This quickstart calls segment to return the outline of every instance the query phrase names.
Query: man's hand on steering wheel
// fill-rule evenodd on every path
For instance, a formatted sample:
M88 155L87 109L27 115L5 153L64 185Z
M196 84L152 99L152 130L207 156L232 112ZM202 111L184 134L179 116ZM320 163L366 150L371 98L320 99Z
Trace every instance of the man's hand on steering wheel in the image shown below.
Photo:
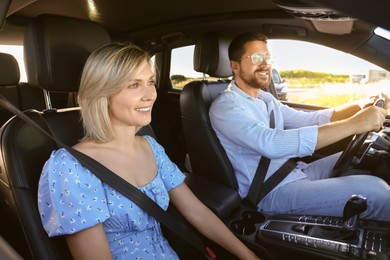
M357 103L361 109L363 109L369 107L379 102L377 101L381 101L383 102L383 106L379 106L387 110L388 109L390 108L390 99L386 94L382 93L380 93L380 94L368 97L369 98L362 99L358 101L357 102Z
M384 108L386 107L387 103L390 103L386 95L387 100L383 98L375 98L374 104L360 111L350 118L352 125L355 125L357 130L355 135L350 142L347 147L343 152L336 163L333 169L331 177L338 177L344 172L351 167L352 161L354 157L360 149L360 148L371 131L379 131L382 127L386 117L387 112Z

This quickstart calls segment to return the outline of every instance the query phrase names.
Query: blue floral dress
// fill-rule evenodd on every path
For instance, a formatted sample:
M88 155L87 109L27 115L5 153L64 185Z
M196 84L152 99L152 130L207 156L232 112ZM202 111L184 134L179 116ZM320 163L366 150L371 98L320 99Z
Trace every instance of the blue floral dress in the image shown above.
M38 205L43 226L50 237L75 233L93 226L99 223L103 224L111 249L113 259L178 259L177 255L163 236L159 223L131 201L104 183L78 162L67 150L62 148L53 152L43 168L39 182L38 195ZM175 164L170 161L163 148L150 136L145 136L153 151L157 164L157 175L152 181L139 189L151 198L166 211L169 204L169 197L168 192L182 183L185 177Z

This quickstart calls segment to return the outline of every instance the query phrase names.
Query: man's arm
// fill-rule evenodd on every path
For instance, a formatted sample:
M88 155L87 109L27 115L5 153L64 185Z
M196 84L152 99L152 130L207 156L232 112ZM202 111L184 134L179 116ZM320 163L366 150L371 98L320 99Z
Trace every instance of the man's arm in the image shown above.
M385 107L387 110L390 105L390 101L386 94L381 93L380 95L372 96L347 105L341 106L335 109L333 113L331 118L331 122L333 122L341 120L346 119L352 116L362 109L366 108L375 104L375 103L379 98L384 100L385 102Z
M375 106L371 106L356 113L352 116L346 119L341 120L320 126L319 125L318 132L316 150L324 147L354 134L359 134L370 131L379 130L382 126L385 119L387 113L385 109Z
M352 104L344 106L338 107L334 110L334 111L330 120L332 121L330 122L334 122L348 118L352 116L362 109L361 108L358 104Z

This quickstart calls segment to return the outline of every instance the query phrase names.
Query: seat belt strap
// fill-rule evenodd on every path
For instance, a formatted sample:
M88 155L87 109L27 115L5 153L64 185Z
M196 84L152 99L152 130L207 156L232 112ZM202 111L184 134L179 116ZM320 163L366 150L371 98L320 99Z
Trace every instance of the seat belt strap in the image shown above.
M249 207L252 208L256 208L257 206L258 198L261 191L268 168L270 163L270 159L264 156L262 156L258 165L256 172L249 189L247 196L243 199L243 203Z
M291 172L296 166L297 165L295 160L290 158L271 176L266 180L262 188L257 201L259 202L270 192Z
M103 182L109 185L120 193L128 198L170 230L183 239L189 244L196 248L210 259L209 248L206 248L201 238L187 225L170 215L149 197L134 186L113 172L97 161L85 154L76 150L71 147L61 144L66 149L76 158L81 162L83 166L87 168Z
M139 206L139 207L147 212L167 228L188 243L198 250L208 259L214 259L213 255L208 252L212 251L204 245L203 241L199 235L183 222L182 222L170 215L149 197L134 186L92 158L64 144L53 136L12 104L4 96L0 94L0 105L19 117L26 122L35 127L48 137L57 143L58 146L66 149L87 168L103 182L110 186Z
M295 160L290 159L284 164L265 182L264 181L266 175L268 170L269 166L271 160L264 156L262 156L259 163L247 195L243 200L244 204L252 208L257 208L257 204L278 184L295 168L296 164ZM275 124L274 111L272 110L270 114L270 128L274 128Z

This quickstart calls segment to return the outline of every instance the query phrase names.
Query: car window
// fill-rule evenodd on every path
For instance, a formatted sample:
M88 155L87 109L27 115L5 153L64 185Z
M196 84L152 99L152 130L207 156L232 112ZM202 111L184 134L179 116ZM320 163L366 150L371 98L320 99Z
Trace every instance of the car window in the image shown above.
M313 105L336 107L347 102L360 99L379 92L390 93L390 73L380 67L352 55L335 50L328 47L303 41L289 40L271 40L267 41L271 52L275 58L275 62L273 65L272 76L278 96L282 100ZM193 66L193 57L194 45L178 48L172 50L170 77L173 88L180 90L186 84L193 80L199 80L205 76L201 73L194 71ZM207 74L205 79L212 80Z
M23 82L27 82L27 78L25 70L23 54L23 46L19 45L0 45L0 52L6 53L10 54L14 56L18 62L19 67L20 71L20 81Z
M188 83L195 80L199 80L204 78L208 80L217 80L194 70L193 65L193 54L195 46L191 44L191 46L182 47L173 49L171 55L171 60L170 77L172 84L172 88L180 90Z
M270 51L276 59L272 66L278 70L273 72L273 78L279 96L278 83L279 85L278 71L287 93L284 97L285 100L293 102L315 105L335 107L344 103L362 98L382 92L386 93L390 93L390 73L382 68L347 53L345 53L320 45L302 41L288 40L269 40L268 43Z

